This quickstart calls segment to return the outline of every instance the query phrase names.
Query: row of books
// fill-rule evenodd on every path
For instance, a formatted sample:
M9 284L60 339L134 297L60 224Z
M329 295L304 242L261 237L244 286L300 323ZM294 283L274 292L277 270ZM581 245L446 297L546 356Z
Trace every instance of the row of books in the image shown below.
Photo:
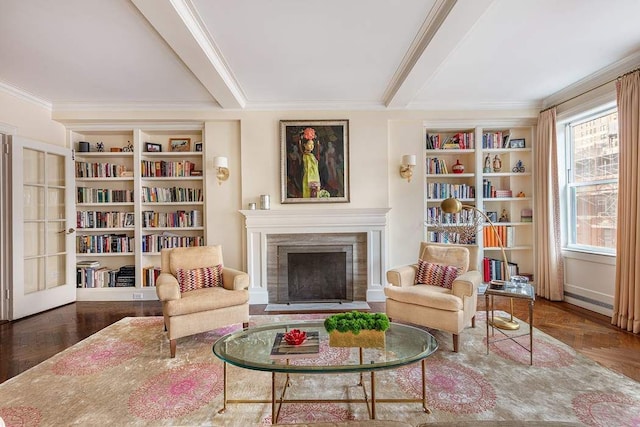
M487 149L492 149L505 148L509 147L510 134L506 134L501 131L491 132L483 133L482 144L482 148Z
M76 247L77 253L83 254L94 253L132 253L134 248L134 237L123 234L105 234L103 235L80 235L76 237Z
M76 211L76 224L77 228L125 228L134 226L134 212L121 212L115 211L111 212L95 211Z
M437 222L443 224L460 224L473 223L475 222L476 214L473 210L467 209L463 209L459 212L454 214L450 213L444 213L439 206L427 207L427 216L430 220L431 223Z
M160 235L154 234L142 236L141 244L142 244L142 253L154 253L166 248L184 247L203 246L204 244L204 237L200 236L181 236L165 234Z
M483 229L483 237L484 247L499 247L501 240L503 247L515 247L515 226L495 225L495 233L491 226L486 225Z
M426 160L426 170L428 174L449 174L446 164L445 160L435 157L428 157Z
M184 177L201 175L201 172L197 174L193 173L195 169L195 163L188 161L151 161L143 160L141 163L141 177Z
M203 190L198 188L171 187L167 188L157 187L142 187L142 201L145 203L161 202L159 203L180 202L199 202L203 201Z
M514 276L519 274L518 263L508 262L507 266L503 260L485 257L483 259L483 281L488 283L492 280L506 280L507 274L507 267L508 269L509 277Z
M78 288L93 288L116 287L135 287L135 266L131 265L123 266L118 269L106 267L100 267L99 261L88 260L84 261L79 261L76 265L76 283Z
M475 244L475 239L472 238L472 240L467 242L462 242L461 237L458 233L451 231L427 231L426 236L426 241L433 243L442 243L461 244L459 243L468 244Z
M455 184L434 182L432 183L428 183L427 188L427 199L444 199L452 197L463 199L475 198L475 187L467 184Z
M474 132L460 132L452 135L430 134L426 134L426 149L474 149L475 145Z
M188 211L181 210L174 212L168 212L146 211L142 211L142 226L146 228L153 227L201 227L203 223L202 220L202 212L198 210L194 210Z
M144 267L142 270L142 287L154 287L157 279L161 271L161 267L152 266L148 267Z
M75 161L75 174L76 178L108 178L121 177L127 175L127 167L121 164L105 163L94 163Z
M134 202L134 194L133 190L125 190L103 189L84 187L77 187L77 203L113 203Z
M487 179L483 179L483 198L508 198L513 197L512 190L508 189L498 189L493 185L491 181Z

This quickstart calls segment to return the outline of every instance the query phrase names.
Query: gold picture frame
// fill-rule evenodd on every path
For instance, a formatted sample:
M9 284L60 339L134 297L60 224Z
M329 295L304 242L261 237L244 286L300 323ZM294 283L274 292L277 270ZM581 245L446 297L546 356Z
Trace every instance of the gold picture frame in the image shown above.
M171 152L186 152L191 151L191 138L170 138L169 143L169 148Z

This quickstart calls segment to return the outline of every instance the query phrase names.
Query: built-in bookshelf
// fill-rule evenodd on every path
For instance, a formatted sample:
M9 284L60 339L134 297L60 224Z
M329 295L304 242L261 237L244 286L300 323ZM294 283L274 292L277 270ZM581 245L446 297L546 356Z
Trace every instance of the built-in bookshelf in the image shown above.
M78 300L111 300L156 299L155 282L160 269L160 250L164 248L205 245L205 188L203 138L202 126L188 125L170 129L163 127L107 129L93 128L76 128L69 130L69 145L75 149L74 155L76 172L76 247Z
M465 204L474 206L489 216L495 224L508 258L510 273L533 274L535 253L533 247L535 222L533 200L533 128L529 126L498 128L480 126L469 129L439 129L424 126L423 158L425 162L424 198L425 240L435 242L458 243L478 245L485 260L478 267L482 272L488 263L494 268L503 268L504 260L495 233L481 216L471 210L465 210L457 215L443 214L439 205L446 197L456 197ZM470 230L477 229L472 240L463 234Z

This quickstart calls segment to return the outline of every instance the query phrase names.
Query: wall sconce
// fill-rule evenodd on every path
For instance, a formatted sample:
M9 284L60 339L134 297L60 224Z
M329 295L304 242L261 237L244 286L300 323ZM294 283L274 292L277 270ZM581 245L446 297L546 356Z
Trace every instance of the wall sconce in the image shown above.
M405 179L410 183L413 173L413 168L416 164L416 155L403 155L401 164L399 172L401 177Z
M216 171L216 177L220 186L223 181L226 181L229 177L228 161L227 157L214 157L213 162L213 166Z

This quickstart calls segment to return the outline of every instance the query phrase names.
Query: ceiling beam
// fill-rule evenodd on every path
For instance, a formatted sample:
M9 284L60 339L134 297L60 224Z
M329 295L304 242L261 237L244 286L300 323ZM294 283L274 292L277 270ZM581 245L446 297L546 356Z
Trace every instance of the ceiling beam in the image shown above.
M421 89L434 75L442 63L444 63L449 55L464 38L495 0L436 0L414 40L389 84L383 96L383 103L390 108L406 108Z
M247 100L211 37L205 28L190 0L131 0L132 2L182 61L202 84L222 108L236 109L245 107Z

